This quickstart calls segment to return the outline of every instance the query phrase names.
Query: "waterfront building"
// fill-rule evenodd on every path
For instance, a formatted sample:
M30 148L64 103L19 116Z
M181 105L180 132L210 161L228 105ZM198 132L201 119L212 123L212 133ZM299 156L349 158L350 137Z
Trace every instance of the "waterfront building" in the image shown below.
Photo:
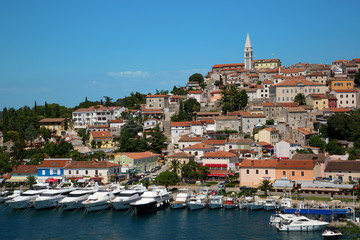
M64 172L64 168L73 160L70 158L49 158L43 160L42 163L37 166L37 173L39 182L45 182L48 178L61 179L63 178Z
M113 163L106 161L72 161L64 167L64 176L69 179L84 179L91 180L99 182L106 183L110 182L110 175L119 175L121 171L121 165Z
M37 165L19 165L15 167L11 173L10 172L11 178L6 180L7 183L12 182L24 182L26 181L28 176L33 176L37 179L38 175Z
M160 155L161 154L156 154L149 151L145 151L147 152L122 152L116 153L115 158L113 162L119 164L120 164L125 167L132 167L144 172L146 171L150 171L150 170L158 165L158 159Z
M276 168L276 179L280 179L285 177L290 180L292 181L296 181L300 180L305 181L312 181L318 177L321 177L321 170L320 163L319 163L315 160L294 160L292 159L288 160L284 160L282 159L277 161Z
M325 172L325 168L329 160L329 157L326 155L322 153L314 154L301 154L297 153L291 158L294 160L316 160L320 165L320 173L321 177L326 177Z
M270 160L248 159L244 159L239 165L239 172L240 170L239 176L240 186L246 186L253 187L257 188L261 182L261 180L269 180L273 182L276 180L276 172L275 168L278 160L268 159Z
M359 181L360 177L360 161L358 160L332 160L327 163L325 170L325 177L333 179L338 181L341 183L345 183L351 181Z
M180 152L173 154L167 157L167 165L168 169L170 169L172 164L173 159L174 160L178 160L181 165L184 165L190 162L194 162L195 160L195 156L191 154L184 152ZM178 175L181 175L181 169L178 169Z
M189 147L182 149L182 151L187 153L190 154L195 155L195 159L198 160L207 152L214 152L216 151L216 147L214 147L214 146L202 143L198 143L198 144L193 145Z

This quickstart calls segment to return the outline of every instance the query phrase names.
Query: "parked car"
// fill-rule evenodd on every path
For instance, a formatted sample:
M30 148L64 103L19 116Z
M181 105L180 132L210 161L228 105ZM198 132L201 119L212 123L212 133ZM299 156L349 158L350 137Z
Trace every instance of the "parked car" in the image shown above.
M159 175L155 173L154 175L153 173L153 177L155 177Z
M160 170L161 168L161 166L156 166L155 168L156 170Z
M138 179L131 179L127 181L126 184L126 185L130 185L138 182Z
M152 168L151 171L151 173L155 173L157 171L156 168Z
M146 176L150 174L150 171L145 171L144 176Z

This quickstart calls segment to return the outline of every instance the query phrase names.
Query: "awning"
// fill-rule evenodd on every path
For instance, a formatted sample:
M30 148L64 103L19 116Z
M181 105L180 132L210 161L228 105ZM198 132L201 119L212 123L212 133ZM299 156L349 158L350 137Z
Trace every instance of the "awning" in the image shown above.
M237 162L236 161L235 166L239 166L239 163Z
M234 176L234 173L228 173L229 176Z
M210 167L216 167L216 164L210 164Z
M227 164L221 164L222 169L223 168L227 168Z
M11 177L11 178L6 180L6 182L25 182L27 179L27 177Z
M92 179L90 180L100 181L103 179L100 177L93 177L89 179Z
M203 166L202 162L201 164L200 162L199 167ZM205 164L205 166L206 166L206 165Z
M208 174L209 177L213 177L211 176L216 177L226 177L226 174L219 173L215 173L213 174Z
M216 164L216 167L221 168L222 166L222 164Z
M211 164L205 164L206 167L210 167Z

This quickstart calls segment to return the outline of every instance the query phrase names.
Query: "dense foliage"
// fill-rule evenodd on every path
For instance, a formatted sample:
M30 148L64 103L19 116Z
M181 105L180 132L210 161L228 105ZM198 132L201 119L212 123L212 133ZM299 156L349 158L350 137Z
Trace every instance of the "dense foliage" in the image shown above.
M223 88L222 93L222 97L220 101L221 107L222 105L222 110L225 114L228 112L237 111L242 109L246 106L248 102L248 98L247 94L245 90L239 91L239 89L235 86L237 85L231 85L230 88L231 89Z
M180 180L176 172L175 172L166 171L161 173L155 178L155 182L160 185L164 185L167 188L169 186L177 184Z

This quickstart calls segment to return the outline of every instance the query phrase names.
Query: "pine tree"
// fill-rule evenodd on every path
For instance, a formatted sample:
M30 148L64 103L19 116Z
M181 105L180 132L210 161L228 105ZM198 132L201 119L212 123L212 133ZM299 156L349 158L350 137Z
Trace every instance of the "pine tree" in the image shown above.
M34 111L36 114L38 111L37 102L35 100Z
M64 125L64 130L67 131L68 129L68 120L69 119L65 118Z
M47 103L46 101L44 107L45 117L49 118L47 117L50 117L51 112Z

